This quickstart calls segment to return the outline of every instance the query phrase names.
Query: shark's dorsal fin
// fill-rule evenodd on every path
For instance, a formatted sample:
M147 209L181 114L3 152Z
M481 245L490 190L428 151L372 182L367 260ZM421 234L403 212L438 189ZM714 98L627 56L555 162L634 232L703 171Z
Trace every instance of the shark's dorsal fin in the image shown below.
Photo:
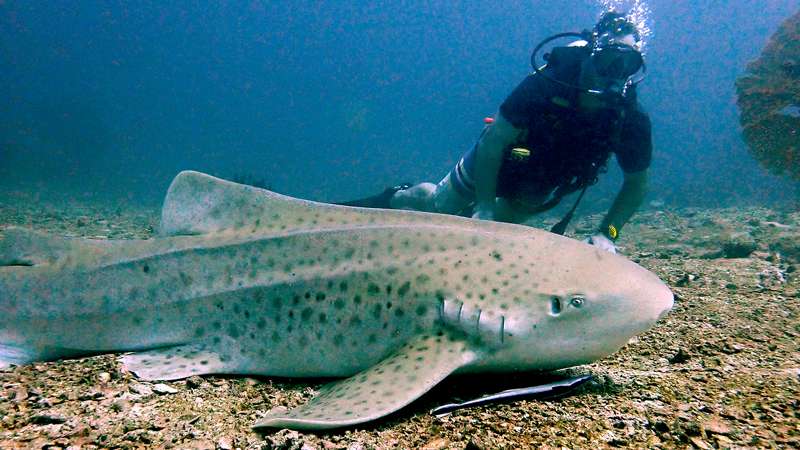
M10 227L0 231L0 266L35 266L51 264L64 260L72 253L76 246L81 244L73 240L65 238L49 235L32 230L18 227Z
M326 429L353 425L377 419L397 411L421 396L453 372L475 360L476 355L464 341L443 336L423 336L402 348L392 356L382 361L377 365L351 377L324 387L319 395L303 405L288 411L282 408L271 411L253 426L256 428Z
M475 226L468 219L447 215L408 211L360 208L302 200L278 194L267 190L228 181L194 171L185 171L178 174L171 184L163 204L160 233L164 236L183 235L193 235L229 231L238 233L283 234L299 230L304 231L375 224L388 225L413 224L417 223L462 226ZM509 227L509 224L483 223L483 229L490 228L497 232Z

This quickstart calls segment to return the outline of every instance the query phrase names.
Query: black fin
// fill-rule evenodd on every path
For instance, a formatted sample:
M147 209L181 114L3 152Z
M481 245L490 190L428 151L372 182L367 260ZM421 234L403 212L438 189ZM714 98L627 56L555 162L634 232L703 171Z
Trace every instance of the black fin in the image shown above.
M412 186L407 183L405 183L387 188L379 194L361 199L335 203L344 206L364 207L369 208L380 208L387 209L391 208L390 201L396 192L407 189Z

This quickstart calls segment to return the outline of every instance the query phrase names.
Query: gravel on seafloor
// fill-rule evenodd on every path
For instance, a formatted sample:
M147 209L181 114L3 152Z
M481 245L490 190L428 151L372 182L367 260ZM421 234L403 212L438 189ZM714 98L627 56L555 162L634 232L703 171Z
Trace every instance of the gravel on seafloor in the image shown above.
M150 448L197 449L362 449L419 448L432 449L559 448L800 448L800 284L797 269L800 259L800 213L756 208L725 209L662 209L641 211L625 229L618 246L625 255L659 275L673 288L676 300L674 310L649 331L633 339L619 352L594 364L561 371L558 375L593 373L596 380L569 397L550 401L528 401L463 410L438 418L427 413L432 407L505 389L552 381L552 374L457 376L448 378L427 395L384 420L344 430L310 433L282 430L260 435L249 427L272 406L295 406L311 398L322 383L314 381L218 376L205 376L170 382L144 382L122 371L114 355L27 365L0 371L0 449L47 449ZM73 202L61 205L46 205L19 194L0 199L0 229L14 224L61 235L108 239L148 238L154 234L159 216L157 209ZM591 216L575 222L573 234L578 237L591 233L600 216ZM543 220L533 224L544 227L552 221Z

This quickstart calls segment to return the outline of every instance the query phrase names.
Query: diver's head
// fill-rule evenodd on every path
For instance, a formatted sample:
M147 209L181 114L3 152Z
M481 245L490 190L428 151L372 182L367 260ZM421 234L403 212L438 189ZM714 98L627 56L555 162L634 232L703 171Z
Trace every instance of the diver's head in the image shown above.
M594 94L608 97L617 94L624 97L625 91L630 85L632 76L643 69L644 61L640 49L642 44L640 35L635 25L625 14L614 11L609 11L603 14L591 32L591 55L582 65L579 84L585 89L587 94Z
M602 15L592 31L592 43L591 62L595 73L602 78L616 80L626 80L642 69L644 62L641 52L641 38L635 24L624 14L614 11L608 11Z

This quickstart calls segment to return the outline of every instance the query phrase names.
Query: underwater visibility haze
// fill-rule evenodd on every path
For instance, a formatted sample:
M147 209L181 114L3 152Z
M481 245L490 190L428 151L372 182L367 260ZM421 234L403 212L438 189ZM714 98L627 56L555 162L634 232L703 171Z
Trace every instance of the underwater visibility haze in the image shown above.
M685 0L421 1L110 1L44 2L0 0L0 373L0 448L606 448L800 448L800 271L800 133L800 3L785 0L691 1ZM425 184L394 190L401 183L438 182L481 137L513 128L504 117L491 117L516 86L532 72L530 52L551 35L590 29L609 8L634 11L647 75L635 92L652 121L653 155L646 198L630 222L624 210L642 200L644 171L625 164L624 150L649 151L648 145L618 145L626 181L613 157L570 221L562 220L576 196L520 225L401 209L396 202ZM591 66L569 65L601 72L601 50L615 50L605 69L643 67L628 22L611 20L615 32L597 33L595 54L574 47ZM591 148L594 119L640 118L625 137L646 135L646 118L631 108L611 117L587 106L585 133L559 133L571 147ZM576 187L598 174L583 171L558 186ZM512 148L495 145L512 156L537 154L538 148ZM570 101L545 91L547 100L562 108ZM484 405L491 399L533 399L537 401Z
M493 114L510 91L530 72L530 51L539 41L555 33L590 28L605 6L598 1L510 2L460 1L357 2L245 2L195 3L140 1L31 2L7 0L0 3L0 92L5 100L0 107L0 183L4 189L59 193L80 197L128 198L137 202L158 204L170 181L180 170L193 169L228 178L244 176L263 181L279 193L326 202L368 195L399 182L437 181L477 139L485 116ZM640 98L654 122L654 158L650 198L676 205L711 205L781 203L793 198L793 185L763 172L747 153L738 124L734 83L780 23L798 7L790 1L662 1L642 2L651 33L646 42L647 77L640 87ZM598 188L589 190L589 198L602 203L616 190L618 175L605 177Z

